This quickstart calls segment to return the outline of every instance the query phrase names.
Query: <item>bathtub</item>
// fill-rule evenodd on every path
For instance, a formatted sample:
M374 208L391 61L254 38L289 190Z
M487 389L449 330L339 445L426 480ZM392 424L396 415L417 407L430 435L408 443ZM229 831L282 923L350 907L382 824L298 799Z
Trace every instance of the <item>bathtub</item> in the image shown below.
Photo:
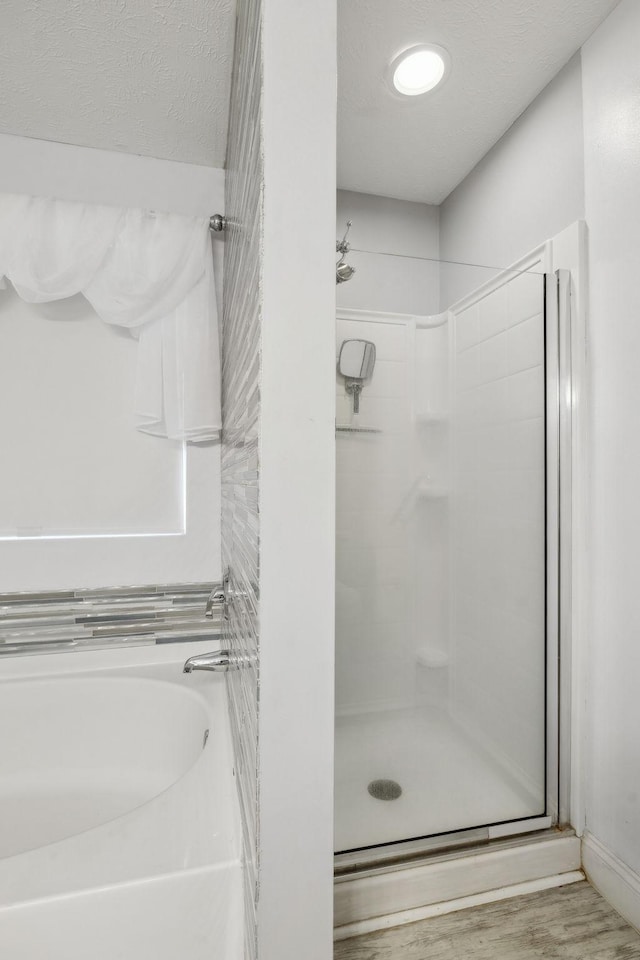
M223 676L209 673L182 674L185 658L212 648L200 642L194 643L0 659L0 957L17 960L241 960L243 944L241 838Z

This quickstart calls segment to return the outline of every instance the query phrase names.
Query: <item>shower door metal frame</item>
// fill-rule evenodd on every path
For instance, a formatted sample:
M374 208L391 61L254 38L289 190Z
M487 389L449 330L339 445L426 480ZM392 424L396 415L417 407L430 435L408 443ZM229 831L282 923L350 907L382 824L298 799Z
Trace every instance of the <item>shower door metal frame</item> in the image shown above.
M583 320L572 307L579 272L582 291L584 287L583 251L584 225L579 223L575 275L568 270L554 270L553 242L548 241L474 292L474 296L494 288L510 275L529 270L539 270L544 288L545 367L546 521L546 696L545 739L546 759L545 814L536 817L477 827L416 839L388 843L334 855L336 875L383 867L391 863L442 852L448 849L496 840L522 839L523 834L545 831L551 827L568 825L571 819L572 800L571 796L572 688L573 617L572 602L573 559L575 550L572 522L573 479L572 467L576 457L577 434L574 425L578 401L582 402L584 373L581 366L576 367L572 342L582 332ZM466 298L451 308L453 314L465 302Z

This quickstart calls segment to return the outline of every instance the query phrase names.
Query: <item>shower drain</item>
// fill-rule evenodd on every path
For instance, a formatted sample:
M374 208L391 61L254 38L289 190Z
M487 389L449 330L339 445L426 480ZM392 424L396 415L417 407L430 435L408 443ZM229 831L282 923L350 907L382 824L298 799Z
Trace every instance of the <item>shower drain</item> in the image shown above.
M402 788L396 781L388 779L378 779L370 782L368 786L368 792L373 798L386 801L394 800L400 797L402 793Z

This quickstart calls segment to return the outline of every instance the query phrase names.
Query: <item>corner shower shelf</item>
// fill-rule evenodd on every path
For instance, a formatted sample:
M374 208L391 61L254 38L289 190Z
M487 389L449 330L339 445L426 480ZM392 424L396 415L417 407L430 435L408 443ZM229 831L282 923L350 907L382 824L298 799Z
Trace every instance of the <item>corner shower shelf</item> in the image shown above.
M416 650L416 659L419 665L433 669L439 669L449 666L449 657L447 653L435 647L428 645L424 645Z
M336 424L335 428L336 432L351 433L374 434L378 434L382 433L382 430L376 428L362 427L346 425L340 425Z
M415 416L416 423L421 424L431 424L444 423L448 421L449 415L444 411L434 412L416 413Z
M448 490L442 486L433 485L417 491L416 496L418 500L424 500L428 501L437 500L445 500L448 496Z

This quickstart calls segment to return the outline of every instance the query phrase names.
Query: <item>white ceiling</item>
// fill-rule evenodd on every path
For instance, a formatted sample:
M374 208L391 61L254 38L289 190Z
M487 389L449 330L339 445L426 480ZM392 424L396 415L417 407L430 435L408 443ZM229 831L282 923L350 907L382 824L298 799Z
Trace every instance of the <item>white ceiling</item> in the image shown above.
M617 4L618 0L371 0L338 0L339 46L338 184L345 189L438 205L469 172ZM433 93L401 102L389 92L384 71L395 54L411 44L430 42L446 47L452 59L450 76Z
M344 189L439 204L482 157L613 8L617 0L339 0L339 74L338 183ZM225 155L235 10L235 0L3 0L0 36L0 132L222 167ZM384 75L389 60L408 44L431 41L447 47L452 57L452 71L442 87L427 96L402 102L389 92Z
M0 31L0 132L220 167L224 166L235 12L235 0L2 0Z

